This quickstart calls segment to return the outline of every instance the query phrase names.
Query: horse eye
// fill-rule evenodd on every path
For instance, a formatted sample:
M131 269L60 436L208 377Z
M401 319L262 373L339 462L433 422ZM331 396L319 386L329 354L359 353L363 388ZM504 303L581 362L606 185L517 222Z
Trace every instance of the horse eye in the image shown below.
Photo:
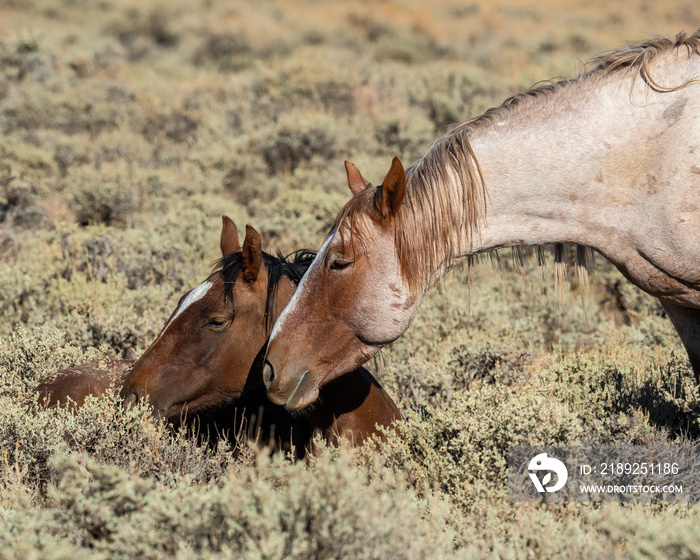
M340 259L332 262L329 268L332 270L341 270L346 268L352 264L354 262L346 260L340 260Z
M220 328L227 324L228 321L226 319L216 318L212 318L206 325L206 327Z

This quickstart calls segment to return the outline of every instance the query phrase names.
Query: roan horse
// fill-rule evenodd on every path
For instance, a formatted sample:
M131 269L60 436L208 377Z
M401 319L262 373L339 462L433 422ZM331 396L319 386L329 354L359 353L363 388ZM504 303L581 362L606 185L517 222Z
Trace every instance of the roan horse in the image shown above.
M176 425L183 418L222 430L239 430L242 422L247 422L255 438L274 441L283 448L293 447L299 456L304 455L314 433L319 432L331 443L343 437L358 445L369 435L381 435L378 425L386 427L401 416L392 400L367 370L360 367L321 390L319 403L300 414L292 414L267 400L262 378L264 347L275 320L292 296L299 281L314 258L314 253L297 252L289 260L263 253L259 234L249 226L241 249L235 224L224 216L220 243L222 254L215 271L203 282L182 297L176 309L156 339L134 366L124 381L121 393L127 403L146 397L157 412Z
M580 255L589 247L606 257L635 285L659 298L687 350L696 376L700 381L700 73L700 29L690 37L680 33L674 42L661 38L603 54L593 59L594 68L574 79L557 82L510 98L503 105L459 126L436 142L406 173L396 157L382 185L375 188L364 179L353 164L345 164L353 197L339 214L330 233L287 308L279 318L270 337L264 373L269 398L291 410L307 406L317 398L320 386L355 368L406 331L425 292L448 271L472 255L508 246L576 243Z

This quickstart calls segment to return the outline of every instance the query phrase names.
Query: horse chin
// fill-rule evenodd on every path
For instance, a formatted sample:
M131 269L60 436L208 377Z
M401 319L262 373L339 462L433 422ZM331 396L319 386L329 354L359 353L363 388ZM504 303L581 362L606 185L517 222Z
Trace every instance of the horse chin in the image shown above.
M178 426L186 422L188 418L197 413L197 410L192 407L190 402L181 402L170 406L166 409L160 409L157 413L158 416L164 418L170 425Z
M309 390L302 392L297 389L284 404L285 409L289 411L298 411L302 412L306 409L313 405L314 402L318 399L319 393L319 387L314 387Z
M234 402L241 397L241 393L237 392L226 399L216 401L212 400L211 395L203 395L185 400L181 400L171 404L167 408L163 408L157 411L157 415L165 418L167 422L176 426L186 422L200 414L215 410Z
M290 392L289 387L285 388L276 387L274 380L268 389L267 394L268 399L275 405L282 406L288 411L295 411L303 409L310 405L318 398L319 392L319 387L313 372L306 370L298 379L295 384L290 384L293 388Z

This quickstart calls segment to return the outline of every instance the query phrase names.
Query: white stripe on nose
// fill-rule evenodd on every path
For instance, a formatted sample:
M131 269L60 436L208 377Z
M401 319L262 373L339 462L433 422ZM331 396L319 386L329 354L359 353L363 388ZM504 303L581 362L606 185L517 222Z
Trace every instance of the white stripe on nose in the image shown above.
M203 298L209 291L213 284L211 281L206 281L192 289L170 320L162 330L158 338L162 337L167 329L180 314L186 310L189 306Z
M326 251L335 234L336 230L334 229L324 243L317 253L314 259L299 283L296 290L288 303L278 318L274 326L269 339L271 341L276 337L287 313L295 307L301 293L306 278L312 271L317 266L322 262Z

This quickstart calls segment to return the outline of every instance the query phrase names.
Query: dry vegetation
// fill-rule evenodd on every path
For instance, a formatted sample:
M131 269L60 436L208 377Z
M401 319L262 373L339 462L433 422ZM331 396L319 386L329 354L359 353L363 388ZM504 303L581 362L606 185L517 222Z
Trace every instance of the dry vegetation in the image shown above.
M450 558L700 557L700 520L697 507L682 505L526 505L507 502L504 461L510 444L699 442L700 398L683 351L660 307L599 259L589 301L583 305L573 284L558 307L550 267L542 276L532 261L522 271L504 254L499 269L478 265L470 286L458 271L427 297L411 330L383 354L376 373L402 408L407 420L379 449L326 449L309 466L246 448L209 450L168 429L142 409L122 410L113 394L92 401L78 412L33 410L31 389L45 374L101 354L135 358L152 340L183 292L205 276L217 253L220 215L227 212L238 224L253 223L268 245L285 250L318 246L333 217L348 197L342 160L351 159L376 183L395 154L410 163L445 130L545 78L574 75L594 53L651 35L694 31L700 24L698 2L516 0L407 2L263 2L116 0L0 0L0 405L0 556L4 558Z

